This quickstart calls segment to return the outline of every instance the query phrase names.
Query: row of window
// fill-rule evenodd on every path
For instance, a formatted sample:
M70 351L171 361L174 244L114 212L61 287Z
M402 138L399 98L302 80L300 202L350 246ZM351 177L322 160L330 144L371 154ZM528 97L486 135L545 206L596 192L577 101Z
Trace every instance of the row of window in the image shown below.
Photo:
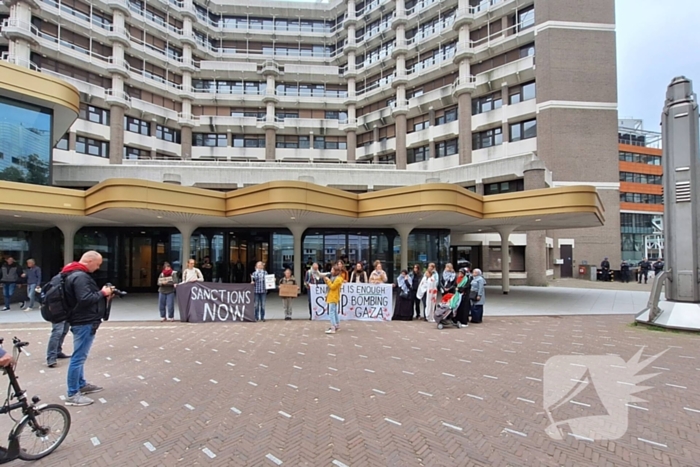
M654 218L659 217L659 214L621 213L620 217L621 229L622 233L628 233L651 234L656 230L654 227L652 222Z
M619 161L629 162L640 163L651 165L655 165L660 166L662 163L661 156L641 154L626 152L619 152Z
M458 120L458 107L452 107L436 112L434 120L434 125L437 126L452 122ZM424 115L409 120L408 129L408 133L423 130L429 128L431 124L429 115Z
M472 133L472 147L474 150L487 148L499 145L503 143L503 131L502 127L497 127L485 131ZM509 125L510 135L510 142L518 141L537 137L537 124L536 119L515 123Z
M458 138L437 142L435 144L435 157L438 158L450 156L458 153ZM430 157L429 144L414 148L409 148L407 151L407 161L409 164L428 160Z
M500 91L488 95L472 99L472 115L475 115L491 111L502 107L503 103L503 96ZM536 98L536 83L533 81L521 85L513 86L508 89L508 103L511 105Z
M620 202L636 203L643 204L663 204L663 195L646 194L638 193L620 193Z
M626 172L620 171L620 181L623 182L660 185L664 182L661 175L652 175L636 173Z
M96 123L104 125L110 125L110 111L105 109L82 103L81 102L79 113L79 118ZM134 117L124 116L124 127L126 131L141 134L147 136L151 136L151 123ZM159 139L179 144L181 140L180 130L170 128L160 125L156 125L156 132L155 136Z
M209 133L193 133L193 146L208 147L228 147L228 135L224 133L223 134ZM307 149L311 148L311 140L309 136L286 135L276 135L275 148L286 148ZM265 135L232 135L232 147L259 148L265 148ZM313 139L313 149L347 149L347 143L345 139L340 137L331 137L315 136Z

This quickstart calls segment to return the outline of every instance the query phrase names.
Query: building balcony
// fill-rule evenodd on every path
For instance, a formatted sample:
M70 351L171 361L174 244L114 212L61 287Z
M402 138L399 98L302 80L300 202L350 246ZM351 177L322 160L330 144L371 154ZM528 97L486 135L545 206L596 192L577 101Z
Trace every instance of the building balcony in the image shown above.
M478 114L472 116L472 131L475 132L491 128L496 124L505 123L527 119L530 117L535 118L537 111L537 104L536 99L531 99L512 105L504 105L500 108Z
M511 85L526 82L535 78L535 56L529 56L495 68L486 72L476 75L476 86L485 93L489 92L493 89L500 89L504 83Z
M475 150L472 151L472 163L476 163L524 155L533 154L537 152L537 137L515 142L508 142L487 148Z
M159 152L170 154L181 155L181 145L179 144L159 139L154 136L149 136L131 132L125 130L124 135L124 144L133 147L148 151L154 149Z
M99 165L98 166L109 166L109 157L100 157L75 152L77 151L53 149L52 155L53 157L54 170L58 169L62 166L78 166L82 167Z
M41 71L38 66L34 63L27 59L18 57L13 55L10 55L9 52L3 52L1 56L0 55L0 60L19 66L27 68L36 71Z
M197 117L191 114L187 113L180 112L177 116L177 120L179 125L187 127L193 127L197 125Z
M358 127L357 125L358 125L357 119L348 119L350 120L343 121L339 121L338 127L340 131L348 132L353 131L357 131Z
M465 78L458 77L453 86L453 94L456 99L462 94L467 93L473 93L476 89L477 81L475 76L469 76Z
M347 16L343 21L343 28L347 29L351 26L356 26L359 22L360 20L361 19L355 16Z
M280 65L274 60L265 60L262 64L259 69L260 74L264 76L272 76L277 77L281 75Z
M131 68L128 62L124 59L116 59L112 56L113 57L108 57L106 71L110 73L119 75L126 79L130 77Z
M455 15L455 19L452 25L453 31L458 31L463 26L467 26L471 25L474 21L475 16L475 12L474 7L463 8L457 9Z
M131 109L131 100L130 96L123 91L119 90L111 89L107 89L105 92L105 103L108 105L115 105L123 107L127 109Z
M214 126L217 132L224 130L240 131L242 129L253 129L258 127L258 119L254 117L215 116L205 115L200 116L194 117L197 127L201 126L205 127Z
M304 148L275 148L275 160L283 162L299 162L330 163L339 163L347 161L347 149L326 149Z
M103 0L106 6L113 11L119 11L125 14L125 16L130 17L131 15L131 11L129 7L129 3L128 0Z
M199 45L199 41L198 41L196 36L195 36L194 32L190 31L191 32L184 32L183 30L183 33L180 37L181 42L184 44L190 45L191 47L195 48Z
M458 43L455 53L453 57L453 63L457 65L464 60L470 60L474 55L474 49L472 41L469 41L465 43Z
M199 63L191 58L186 58L183 56L177 58L179 63L178 67L181 71L186 72L184 71L193 73L199 71Z
M6 18L2 23L2 35L9 40L15 40L19 39L28 41L32 44L37 44L38 42L37 38L39 33L35 26L27 22L12 18Z
M128 30L124 29L126 28L112 26L106 33L106 37L108 41L120 43L126 48L130 47L131 41L131 36Z
M406 85L408 82L408 76L405 72L399 73L395 73L393 79L391 83L392 88L395 88L401 85Z
M391 109L391 113L393 117L400 115L404 115L408 113L409 109L409 100L398 101L398 100L392 104Z
M404 40L397 40L391 52L391 56L394 60L399 56L408 54L409 50L409 45L408 41Z
M397 30L399 26L405 26L408 22L408 16L405 9L401 11L396 10L392 19L391 26L393 30Z
M457 120L442 125L432 126L423 130L418 131L407 134L406 141L407 147L412 147L419 146L426 144L430 141L440 141L457 137L459 133L459 121Z
M90 120L77 119L71 127L71 130L82 136L87 136L95 139L108 141L110 138L110 126L88 121Z
M250 148L228 147L208 147L194 146L191 153L193 160L246 161L265 161L265 148Z

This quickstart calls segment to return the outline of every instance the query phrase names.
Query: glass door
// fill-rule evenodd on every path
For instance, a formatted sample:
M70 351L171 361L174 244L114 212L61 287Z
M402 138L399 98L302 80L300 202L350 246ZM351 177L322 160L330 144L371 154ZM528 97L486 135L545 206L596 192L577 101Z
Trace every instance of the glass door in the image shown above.
M151 237L142 236L144 237L132 237L127 239L125 251L126 283L118 286L127 288L131 290L137 290L145 291L151 288L155 282L154 274L155 270L153 241Z
M244 283L249 281L249 274L247 270L248 262L247 240L236 234L230 232L229 239L229 252L228 256L229 268L229 281L232 283Z

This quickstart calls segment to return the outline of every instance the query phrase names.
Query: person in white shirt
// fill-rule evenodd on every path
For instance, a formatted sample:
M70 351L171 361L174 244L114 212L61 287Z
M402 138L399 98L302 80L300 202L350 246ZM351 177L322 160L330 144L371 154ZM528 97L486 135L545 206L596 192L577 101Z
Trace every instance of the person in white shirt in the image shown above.
M203 282L204 278L201 271L195 267L195 259L189 259L187 264L187 268L183 271L182 276L182 283L195 282Z

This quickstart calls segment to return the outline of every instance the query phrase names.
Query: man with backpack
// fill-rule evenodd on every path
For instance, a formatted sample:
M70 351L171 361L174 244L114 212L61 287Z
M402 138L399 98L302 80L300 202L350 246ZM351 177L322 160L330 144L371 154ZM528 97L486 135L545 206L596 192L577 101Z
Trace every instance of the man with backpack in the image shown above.
M47 314L51 314L51 322L58 324L62 317L69 325L74 337L73 351L67 374L67 396L65 404L71 406L83 406L92 404L94 401L85 395L102 391L102 387L87 383L84 377L84 365L95 337L96 332L106 313L108 302L113 297L113 287L105 286L100 289L91 275L101 267L102 257L97 251L87 251L79 261L70 263L47 285L48 291L43 293L42 315L47 319Z

